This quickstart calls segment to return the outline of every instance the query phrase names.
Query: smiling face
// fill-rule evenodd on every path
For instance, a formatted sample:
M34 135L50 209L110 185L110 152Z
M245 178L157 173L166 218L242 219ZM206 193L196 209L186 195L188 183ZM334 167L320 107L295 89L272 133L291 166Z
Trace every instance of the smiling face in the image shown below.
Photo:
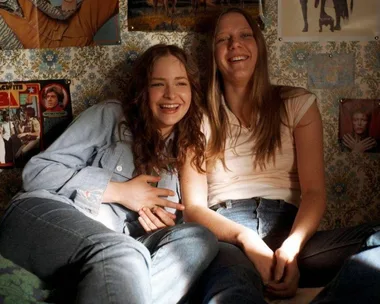
M368 118L366 114L364 113L359 112L355 112L352 117L352 119L353 129L356 134L361 135L365 133L367 129L368 123Z
M180 121L185 115L189 109L191 102L191 88L185 67L179 59L171 54L160 58L155 61L153 67L149 84L148 94L149 98L149 105L155 120L156 120L161 133L165 138L173 129L174 125Z
M258 55L258 50L256 41L254 37L252 29L244 16L236 12L230 12L221 17L217 26L215 34L214 47L214 55L217 66L223 77L225 84L228 83L247 85L251 78L254 72Z

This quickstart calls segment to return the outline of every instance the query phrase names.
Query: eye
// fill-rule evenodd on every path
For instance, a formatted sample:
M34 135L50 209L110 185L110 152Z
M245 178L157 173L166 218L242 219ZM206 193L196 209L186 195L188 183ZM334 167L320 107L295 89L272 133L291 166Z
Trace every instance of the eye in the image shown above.
M177 85L180 86L187 86L188 84L188 82L184 81L180 81L182 82L178 82Z
M158 82L154 82L150 84L150 87L157 87L162 86L165 84Z
M246 33L242 33L241 36L242 38L246 38L253 37L253 33L245 32Z
M215 41L216 44L224 42L228 40L230 38L227 36L220 36L216 38Z

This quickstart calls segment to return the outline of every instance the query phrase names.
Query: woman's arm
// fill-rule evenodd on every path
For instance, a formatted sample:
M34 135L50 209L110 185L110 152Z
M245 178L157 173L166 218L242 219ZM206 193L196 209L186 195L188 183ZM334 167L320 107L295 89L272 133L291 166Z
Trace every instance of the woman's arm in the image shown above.
M323 149L323 134L321 117L316 103L314 102L295 129L294 133L296 148L298 172L301 190L301 201L297 215L290 234L285 243L285 246L288 242L296 254L300 251L310 237L314 234L318 227L326 207L324 166Z
M301 190L301 201L298 212L289 236L275 253L276 262L275 275L275 280L283 282L282 284L270 286L275 289L270 291L277 296L290 296L294 294L297 288L299 275L297 263L297 258L298 254L310 237L314 234L318 227L326 207L324 170L323 149L323 134L321 117L316 102L314 102L307 111L300 121L294 131L296 150L298 171Z
M96 155L97 151L112 144L113 140L112 135L117 123L115 117L118 117L121 110L121 105L111 101L106 103L101 103L94 106L81 113L57 140L46 150L35 156L28 162L23 171L23 187L25 191L29 192L42 189L51 193L68 198L74 201L77 205L96 215L102 199L103 193L107 186L113 172L104 168L91 166L90 160Z
M254 264L257 269L260 273L264 283L271 281L271 272L273 264L273 252L255 232L209 209L207 205L207 175L200 173L189 163L192 158L192 154L190 151L187 156L186 162L180 173L180 177L182 197L182 202L185 206L184 217L186 221L192 222L196 222L206 227L214 233L220 241L228 242L236 245L240 247Z

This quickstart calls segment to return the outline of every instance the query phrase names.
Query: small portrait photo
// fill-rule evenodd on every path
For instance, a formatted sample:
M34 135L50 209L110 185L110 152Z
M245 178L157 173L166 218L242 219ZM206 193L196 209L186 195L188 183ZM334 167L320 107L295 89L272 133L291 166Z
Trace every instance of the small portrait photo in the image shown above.
M380 153L380 99L342 99L340 103L339 126L339 142L342 148L342 151L363 153L364 152L371 152Z
M63 86L59 84L54 83L45 86L41 91L41 101L43 109L44 109L43 116L52 117L58 117L65 116L68 114L65 110L69 100L68 92Z

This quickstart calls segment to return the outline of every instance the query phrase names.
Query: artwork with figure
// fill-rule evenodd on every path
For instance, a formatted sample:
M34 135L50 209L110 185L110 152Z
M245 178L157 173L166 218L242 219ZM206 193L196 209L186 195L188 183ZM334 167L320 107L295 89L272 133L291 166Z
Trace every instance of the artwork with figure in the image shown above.
M140 0L138 1L128 1L128 22L129 30L134 31L187 31L206 32L212 24L212 20L224 9L231 6L235 6L243 8L249 12L254 16L261 16L264 6L264 0Z
M278 24L279 28L279 36L286 41L307 41L328 40L370 40L375 38L379 34L380 26L380 1L376 0L357 1L351 0L279 0L279 20Z
M118 18L119 0L110 0L106 1L102 0L0 0L0 50L28 49L33 48L77 47L90 46L100 44L115 44L120 42Z
M339 142L343 151L349 151L361 153L364 152L380 152L380 100L364 99L342 99L340 105L339 128Z
M65 79L54 79L56 80L23 81L8 83L0 83L0 123L1 127L0 152L0 167L23 167L26 162L34 155L47 148L67 127L73 119L69 88L70 81Z

